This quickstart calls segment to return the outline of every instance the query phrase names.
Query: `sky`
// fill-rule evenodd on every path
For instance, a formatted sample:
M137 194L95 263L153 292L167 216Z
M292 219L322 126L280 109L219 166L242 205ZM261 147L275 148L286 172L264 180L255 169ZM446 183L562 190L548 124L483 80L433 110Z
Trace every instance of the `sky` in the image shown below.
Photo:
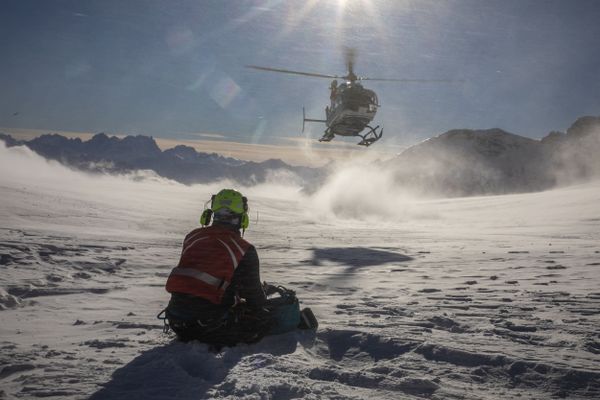
M329 80L263 72L244 68L249 64L329 74L345 74L344 47L353 47L358 55L355 68L359 75L381 78L464 80L456 83L400 83L364 82L378 94L381 105L374 122L385 128L384 138L371 148L397 149L452 129L465 128L478 129L499 128L524 136L539 138L553 130L565 131L578 116L600 114L600 2L593 0L448 0L444 1L364 0L113 1L64 1L0 0L0 128L149 135L170 140L227 141L270 146L315 146L324 126L312 123L302 134L302 106L311 118L322 118L329 99ZM341 150L359 141L354 138L339 138L318 146Z

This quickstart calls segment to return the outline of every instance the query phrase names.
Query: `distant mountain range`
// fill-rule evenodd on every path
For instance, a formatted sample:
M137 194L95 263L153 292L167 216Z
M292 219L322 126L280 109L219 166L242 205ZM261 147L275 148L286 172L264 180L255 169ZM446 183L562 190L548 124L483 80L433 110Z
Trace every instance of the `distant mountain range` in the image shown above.
M78 138L72 139L56 134L46 134L28 141L18 141L10 136L0 133L0 140L4 140L8 147L20 145L25 145L38 154L48 159L55 160L78 169L94 172L120 173L135 170L151 170L163 177L175 180L184 184L205 183L228 179L241 184L248 185L265 182L274 174L285 174L286 178L301 184L307 183L319 178L321 173L319 169L289 165L278 159L273 159L262 162L245 161L226 157L213 153L198 152L192 147L181 145L162 151L152 137L144 136L110 137L103 133L96 134L86 142Z
M436 196L462 196L537 191L600 177L600 117L587 116L577 119L566 132L551 132L541 140L529 139L497 129L481 130L452 130L414 145L390 160L376 163L383 173L391 172L395 182L403 187ZM144 136L110 137L100 132L87 141L66 138L57 134L47 134L28 141L17 141L9 135L0 134L0 138L9 146L25 145L40 155L73 167L89 171L117 173L135 170L151 170L161 176L187 184L212 182L227 179L245 185L261 183L276 175L303 186L309 191L314 191L327 180L330 169L291 166L280 160L253 162L224 157L214 153L197 152L194 148L181 145L162 151L151 137Z

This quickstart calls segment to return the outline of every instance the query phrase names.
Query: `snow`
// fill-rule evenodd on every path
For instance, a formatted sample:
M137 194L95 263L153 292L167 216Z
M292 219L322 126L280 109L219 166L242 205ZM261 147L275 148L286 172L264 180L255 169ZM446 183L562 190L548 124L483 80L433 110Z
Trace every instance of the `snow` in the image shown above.
M180 343L164 333L156 316L169 300L163 283L178 257L183 236L196 226L205 201L225 183L187 187L143 172L120 176L90 176L45 160L22 147L7 149L0 144L0 319L0 398L129 399L366 399L479 399L600 398L600 181L531 194L445 199L421 199L392 186L384 173L363 168L344 168L312 196L303 195L296 186L268 184L240 189L250 198L251 225L245 236L260 251L262 279L295 289L304 306L311 306L321 324L317 332L295 332L266 338L255 345L242 345L212 354L203 343Z

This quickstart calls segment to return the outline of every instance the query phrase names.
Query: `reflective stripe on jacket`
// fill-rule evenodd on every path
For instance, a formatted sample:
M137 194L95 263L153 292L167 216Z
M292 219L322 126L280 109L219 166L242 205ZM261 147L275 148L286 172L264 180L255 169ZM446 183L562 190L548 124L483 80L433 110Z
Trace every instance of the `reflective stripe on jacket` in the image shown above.
M221 304L225 291L231 283L235 271L246 252L251 246L248 242L241 238L238 233L226 228L215 226L204 228L199 228L189 233L184 240L182 252L178 266L172 270L166 285L166 290L171 293L183 293L206 299L215 304Z

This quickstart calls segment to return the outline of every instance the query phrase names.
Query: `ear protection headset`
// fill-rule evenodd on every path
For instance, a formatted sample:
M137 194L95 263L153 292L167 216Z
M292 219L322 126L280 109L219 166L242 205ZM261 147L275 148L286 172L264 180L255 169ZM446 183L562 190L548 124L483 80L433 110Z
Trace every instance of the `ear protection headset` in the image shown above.
M201 215L200 220L200 224L203 226L209 226L212 220L214 213L213 209L214 205L214 201L217 195L212 195L210 200L211 204L210 208L206 208L206 202L205 205L205 209ZM245 231L249 227L248 204L246 196L242 196L243 208L243 212L240 218L240 225L241 229Z
M243 231L244 231L248 228L249 224L248 208L247 199L245 196L242 196L243 206L244 212L242 213L240 221L240 225Z
M210 225L214 213L211 208L207 208L206 208L208 201L205 204L205 208L201 215L200 219L200 223L202 226L206 226ZM212 208L212 202L214 201L215 195L212 195L211 200L211 206Z

